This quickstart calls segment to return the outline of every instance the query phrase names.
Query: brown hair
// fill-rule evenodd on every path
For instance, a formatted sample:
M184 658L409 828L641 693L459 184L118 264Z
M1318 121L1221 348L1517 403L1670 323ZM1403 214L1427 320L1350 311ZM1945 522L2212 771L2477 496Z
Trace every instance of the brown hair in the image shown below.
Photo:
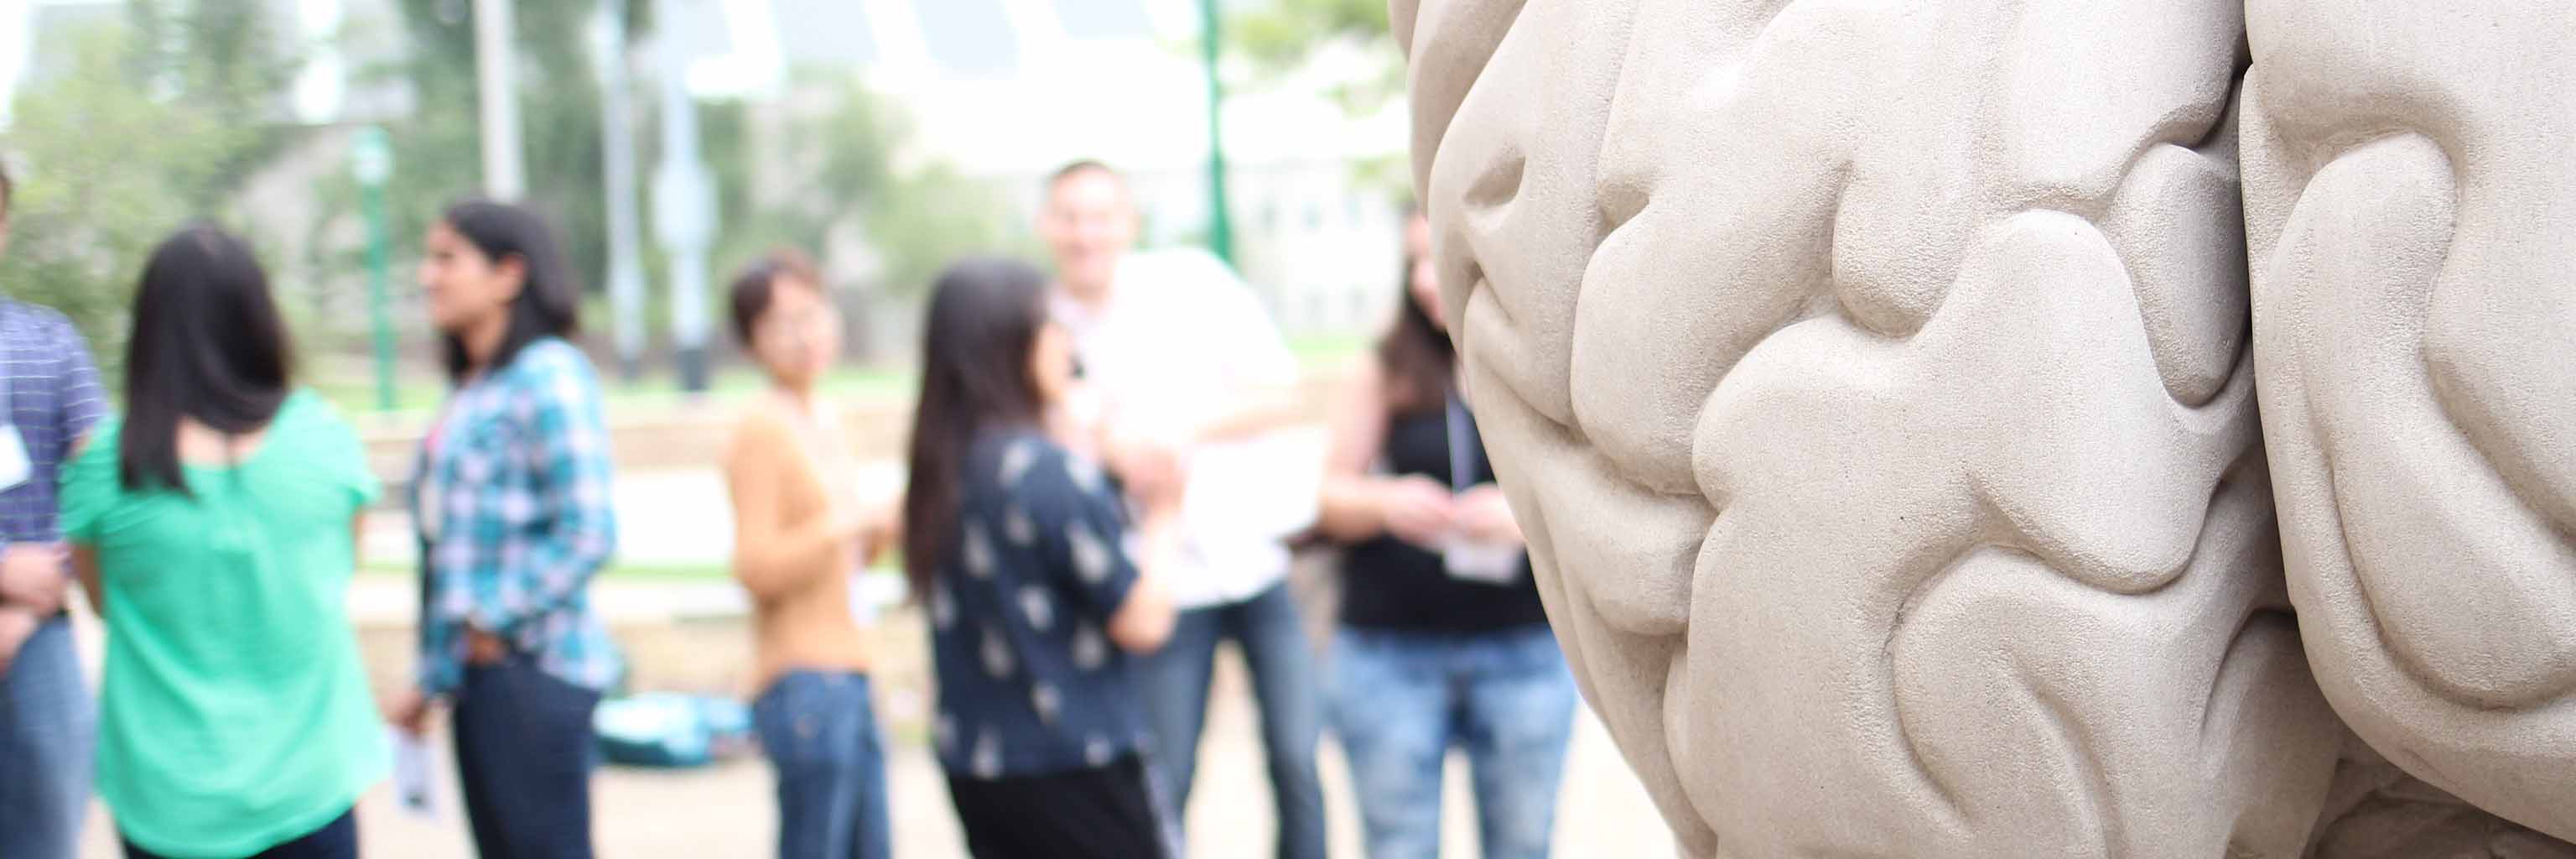
M735 277L729 288L730 320L736 336L745 349L753 348L754 333L761 318L768 310L773 301L777 281L783 277L791 277L820 289L822 285L818 270L809 257L794 249L778 249L745 266Z
M1455 384L1457 357L1453 340L1435 324L1429 309L1421 306L1410 287L1411 275L1419 259L1408 250L1404 257L1397 281L1399 308L1396 324L1377 342L1375 352L1386 383L1385 390L1391 413L1405 415L1443 408ZM1406 220L1413 218L1409 208Z

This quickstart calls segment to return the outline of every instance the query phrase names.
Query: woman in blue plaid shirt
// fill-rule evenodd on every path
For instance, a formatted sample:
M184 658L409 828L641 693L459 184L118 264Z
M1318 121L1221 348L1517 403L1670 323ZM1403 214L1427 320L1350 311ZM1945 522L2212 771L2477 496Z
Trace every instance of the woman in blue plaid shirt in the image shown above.
M452 704L459 779L478 851L484 859L590 857L589 777L595 762L591 715L603 692L621 679L622 663L586 596L586 586L612 553L616 534L610 499L611 457L595 373L587 359L563 338L574 331L579 293L549 228L519 206L470 201L451 208L427 234L420 276L455 388L423 447L413 498L423 551L419 694L395 706L391 721L417 735L435 701Z

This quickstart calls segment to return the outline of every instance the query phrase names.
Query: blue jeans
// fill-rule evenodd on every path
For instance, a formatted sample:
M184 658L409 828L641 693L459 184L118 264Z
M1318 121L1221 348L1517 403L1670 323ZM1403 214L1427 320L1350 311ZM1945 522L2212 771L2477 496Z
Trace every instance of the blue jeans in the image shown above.
M459 782L474 842L480 859L590 859L592 852L590 777L599 760L592 718L600 693L565 682L539 669L530 657L514 656L504 663L466 668L452 716Z
M1282 859L1320 859L1325 856L1325 824L1321 787L1315 759L1321 727L1321 694L1310 644L1301 625L1298 608L1284 583L1244 602L1181 612L1165 648L1144 661L1142 675L1147 718L1153 734L1152 765L1168 803L1167 818L1177 824L1187 806L1210 689L1214 655L1220 639L1231 637L1243 648L1258 701L1279 830L1277 854Z
M798 671L780 676L754 703L752 717L762 746L776 773L780 859L886 859L891 851L884 750L873 713L869 678L865 674Z
M1549 854L1554 811L1579 692L1551 630L1538 627L1485 633L1417 633L1341 628L1335 642L1333 707L1336 733L1349 760L1370 859L1434 859L1440 852L1443 769L1450 748L1463 745L1471 767L1483 855L1489 859L1539 859Z
M58 617L44 623L23 645L0 687L0 857L35 859L69 859L74 855L91 788L96 713L82 674L68 620Z

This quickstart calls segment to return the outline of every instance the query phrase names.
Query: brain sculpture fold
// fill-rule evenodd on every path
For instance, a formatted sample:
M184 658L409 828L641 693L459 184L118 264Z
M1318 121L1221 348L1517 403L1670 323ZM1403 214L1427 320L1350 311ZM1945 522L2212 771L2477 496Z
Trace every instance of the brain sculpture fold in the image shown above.
M2366 27L2397 33L2441 13L2358 0L2255 2L2235 2L1705 2L1699 0L1394 0L1392 21L1412 65L1415 159L1471 399L1530 541L1544 598L1582 687L1692 856L2294 856L2309 844L2347 735L2329 700L2407 769L2477 768L2435 784L2562 836L2576 802L2545 808L2486 801L2474 789L2501 766L2509 796L2576 798L2576 579L2568 537L2576 501L2568 412L2576 403L2566 242L2510 222L2530 212L2573 225L2567 102L2553 91L2462 92L2335 40ZM2572 80L2566 12L2541 10L2508 50L2543 52ZM2427 37L2406 44L2456 64L2517 62ZM2536 118L2554 129L2545 144L2499 145L2492 127ZM2364 537L2355 521L2429 520L2477 540L2431 541L2402 522ZM2347 648L2312 678L2301 632ZM2423 94L2397 112L2350 109L2383 89ZM2473 216L2488 266L2459 262ZM2276 470L2290 536L2287 574L2274 509ZM2463 190L2529 176L2542 186Z
M2408 771L2487 810L2562 838L2576 838L2576 250L2576 101L2576 9L2560 3L2472 2L2393 4L2351 0L2248 3L2256 65L2245 86L2245 190L2265 433L2279 492L2290 586L2309 654L2328 699L2361 737Z

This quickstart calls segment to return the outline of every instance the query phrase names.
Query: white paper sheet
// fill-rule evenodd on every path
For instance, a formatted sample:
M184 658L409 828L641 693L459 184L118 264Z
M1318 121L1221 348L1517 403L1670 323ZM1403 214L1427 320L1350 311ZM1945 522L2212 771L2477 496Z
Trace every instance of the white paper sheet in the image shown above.
M398 804L408 814L424 819L435 820L438 816L436 783L429 744L427 738L387 725L387 734L393 757L393 784Z

